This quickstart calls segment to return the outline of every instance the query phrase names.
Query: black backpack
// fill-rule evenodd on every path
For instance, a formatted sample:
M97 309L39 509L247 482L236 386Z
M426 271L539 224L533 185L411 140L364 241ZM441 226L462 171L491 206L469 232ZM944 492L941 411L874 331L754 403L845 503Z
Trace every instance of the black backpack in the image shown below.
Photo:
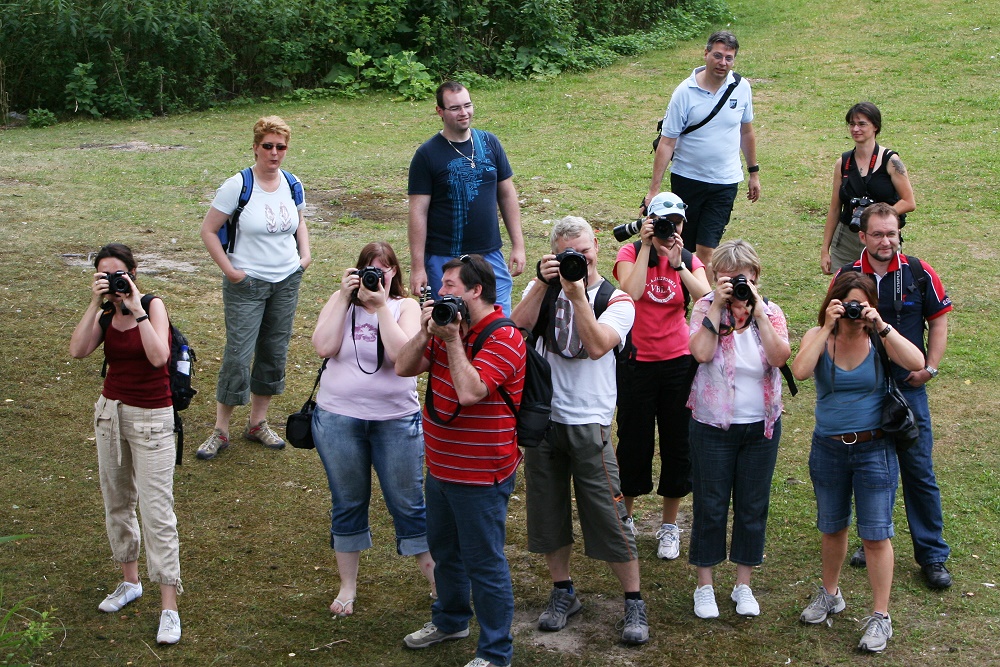
M532 334L518 328L514 322L507 318L500 318L485 326L479 334L473 346L472 355L473 360L493 332L501 327L508 326L519 330L525 338L526 354L526 372L519 410L515 407L510 396L503 387L498 386L497 391L516 418L518 445L522 447L537 447L548 432L553 392L550 364L534 347Z
M167 366L170 385L174 417L174 432L177 436L176 457L176 465L182 465L183 439L183 423L178 412L188 408L192 398L198 392L192 387L191 378L194 373L196 354L183 333L170 322L169 326L170 332L170 355ZM191 364L191 373L187 375L177 372L177 362L180 357L183 346L187 346ZM99 322L102 332L106 332L111 323L114 314L114 310L107 310L99 317ZM148 313L149 306L156 295L146 294L141 299L143 309ZM106 356L100 373L102 377L106 377L108 363Z

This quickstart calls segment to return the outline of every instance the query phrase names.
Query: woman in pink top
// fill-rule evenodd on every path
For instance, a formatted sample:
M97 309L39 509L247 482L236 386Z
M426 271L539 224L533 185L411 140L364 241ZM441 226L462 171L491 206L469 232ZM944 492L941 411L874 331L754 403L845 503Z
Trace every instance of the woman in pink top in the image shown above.
M652 466L657 427L659 432L660 473L656 493L662 497L662 513L660 527L656 534L658 541L657 557L673 560L679 556L680 540L677 516L681 499L691 491L689 450L687 426L691 411L685 405L696 365L689 352L686 317L688 302L710 291L705 269L699 258L684 249L681 235L685 221L685 204L674 193L664 192L653 198L647 208L649 216L643 221L638 242L625 245L619 250L614 271L621 287L635 302L636 315L630 338L632 346L619 362L617 373L618 398L617 431L619 440L617 454L626 509L631 517L635 497L653 491Z
M332 498L331 547L335 550L341 587L329 610L340 618L354 613L360 553L372 546L368 515L371 495L371 472L374 468L395 527L398 554L414 557L434 592L433 561L428 550L423 490L423 432L415 378L402 378L395 374L394 362L399 349L419 330L420 310L416 301L407 298L404 278L395 253L387 242L371 242L362 249L355 268L345 270L340 289L332 295L320 314L312 340L317 353L328 360L321 379L312 425L315 444L327 473Z

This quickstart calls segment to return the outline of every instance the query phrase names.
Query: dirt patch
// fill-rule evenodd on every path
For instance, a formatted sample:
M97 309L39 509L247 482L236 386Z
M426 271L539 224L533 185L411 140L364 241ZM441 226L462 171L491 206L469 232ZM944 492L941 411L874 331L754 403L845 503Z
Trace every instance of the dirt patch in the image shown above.
M325 190L307 190L307 206L305 214L311 223L326 225L338 222L349 224L354 220L376 222L388 224L399 223L406 224L408 201L405 193L390 193L356 192L344 187L335 187Z
M195 273L199 268L189 262L167 259L158 254L137 254L136 259L144 275L157 275L158 273L179 271L187 273ZM61 260L68 266L78 266L93 267L95 252L88 253L65 253L60 256Z
M158 152L174 150L186 150L188 147L181 145L167 146L152 144L142 141L129 141L122 143L115 144L93 143L81 144L78 148L82 150L101 149L114 150L132 152Z
M515 612L512 628L517 643L528 644L558 654L582 655L591 648L589 638L601 636L601 644L605 641L604 635L617 637L621 632L616 626L621 619L623 608L621 598L606 598L602 596L587 595L580 598L584 608L568 620L566 627L557 632L544 632L537 629L537 618L543 609L535 609ZM606 664L631 665L628 648L623 646L611 650L606 655Z

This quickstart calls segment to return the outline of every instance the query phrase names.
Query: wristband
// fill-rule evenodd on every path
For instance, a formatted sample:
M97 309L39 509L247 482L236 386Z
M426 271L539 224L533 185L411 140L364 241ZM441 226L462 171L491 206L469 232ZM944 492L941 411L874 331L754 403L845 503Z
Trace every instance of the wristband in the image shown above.
M685 266L683 262L679 266L675 267L671 266L671 267L674 271L679 272L683 270L684 266Z
M149 314L145 314L143 315L135 318L136 323L138 324L149 319Z
M880 337L885 338L893 331L893 327L887 323L885 328L878 332Z
M747 172L751 174L756 173L760 171L760 165L758 164L754 164L756 165L748 166Z
M702 319L702 325L708 330L712 333L718 336L718 332L715 327L715 326L707 315Z

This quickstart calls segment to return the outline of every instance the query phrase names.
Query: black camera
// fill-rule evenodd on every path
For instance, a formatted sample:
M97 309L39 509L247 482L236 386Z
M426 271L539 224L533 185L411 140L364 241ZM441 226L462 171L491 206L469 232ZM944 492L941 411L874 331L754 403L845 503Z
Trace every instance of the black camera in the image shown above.
M652 219L654 226L654 237L661 239L668 239L676 233L676 223L668 216L654 216ZM617 241L622 242L639 233L644 222L644 218L640 218L634 221L617 226L613 229L613 233Z
M432 306L431 313L432 320L439 326L445 326L451 323L460 315L463 321L468 321L468 313L467 308L461 297L450 295L444 295Z
M108 282L108 290L107 294L122 294L126 295L131 294L131 286L127 277L131 275L124 271L117 271L113 273L106 273L105 276Z
M373 292L378 290L380 285L384 283L384 270L373 266L368 266L358 271L359 278L362 285L368 290Z
M844 313L844 317L853 320L861 319L863 307L856 299L843 304L845 309Z
M731 280L732 286L732 298L739 301L748 302L752 303L754 299L752 290L749 284L749 282L743 274L739 274Z
M575 282L584 278L588 273L586 257L582 254L573 249L568 249L558 254L554 257L559 263L559 271L561 276L569 282Z
M859 198L853 198L849 201L852 208L852 216L849 225L850 231L856 233L861 230L861 226L860 222L864 209L875 202L867 197L861 197Z

